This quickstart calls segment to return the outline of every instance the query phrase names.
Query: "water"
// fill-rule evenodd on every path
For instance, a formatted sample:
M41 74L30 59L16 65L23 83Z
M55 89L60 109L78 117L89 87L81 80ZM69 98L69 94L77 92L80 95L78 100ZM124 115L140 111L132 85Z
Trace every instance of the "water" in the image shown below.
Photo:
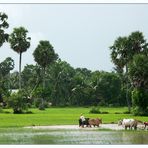
M69 130L71 129L63 130L46 130L24 129L10 129L12 130L7 129L6 132L3 128L3 130L0 130L0 144L65 144L63 145L70 144L92 144L90 145L99 144L148 144L148 131L113 131L107 130L109 131L103 130Z

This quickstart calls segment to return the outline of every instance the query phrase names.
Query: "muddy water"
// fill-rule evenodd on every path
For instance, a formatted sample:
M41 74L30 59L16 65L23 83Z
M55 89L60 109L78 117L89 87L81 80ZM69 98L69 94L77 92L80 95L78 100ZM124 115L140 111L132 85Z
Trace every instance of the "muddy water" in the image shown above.
M25 130L18 130L4 132L3 130L0 134L0 144L93 144L91 145L96 144L148 144L148 131L120 131L92 130L50 130L52 129L44 130L27 129Z
M61 142L67 143L70 144L148 144L148 133L144 132L132 132L110 131L94 131L82 132L75 131L71 132L66 136L66 133L61 140Z

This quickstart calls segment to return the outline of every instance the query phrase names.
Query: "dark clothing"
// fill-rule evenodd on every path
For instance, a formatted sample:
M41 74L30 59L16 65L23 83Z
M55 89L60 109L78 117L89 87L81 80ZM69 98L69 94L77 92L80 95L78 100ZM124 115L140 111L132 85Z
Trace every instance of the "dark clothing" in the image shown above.
M81 121L83 120L79 119L79 128L80 126L84 127L85 124L88 128L89 122L88 123L89 119L90 118L85 118L85 121Z

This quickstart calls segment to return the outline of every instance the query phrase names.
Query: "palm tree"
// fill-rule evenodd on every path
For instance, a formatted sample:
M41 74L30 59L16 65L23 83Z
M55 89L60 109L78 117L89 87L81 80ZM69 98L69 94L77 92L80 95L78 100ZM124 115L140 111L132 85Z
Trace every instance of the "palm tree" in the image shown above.
M49 41L40 41L39 44L35 50L33 54L35 61L42 67L43 79L43 92L45 89L45 77L46 67L51 64L56 60L57 60L58 56L55 52L53 47L50 43ZM44 110L43 99L45 98L42 98L42 106Z
M21 69L22 53L26 51L27 51L27 50L30 46L30 42L31 38L29 37L27 37L28 29L27 31L24 27L20 27L18 28L14 28L13 32L10 34L9 38L9 42L12 49L20 55L19 62L19 89L21 89Z
M7 29L9 26L9 24L7 22L8 16L4 13L0 12L0 48L6 40L7 41L8 41L8 37L9 35L3 31L5 30L3 29Z
M120 37L116 39L113 45L113 46L110 47L111 51L111 58L116 67L116 70L119 72L123 73L125 67L126 84L126 96L129 112L131 107L130 105L130 102L128 96L129 83L128 72L128 65L131 60L132 62L133 56L139 53L144 53L147 49L148 45L145 40L143 35L142 32L136 31L137 32L133 32L127 37Z
M114 45L109 48L112 50L111 54L111 58L116 67L117 72L119 72L122 80L124 82L122 73L124 72L124 66L125 68L126 84L126 99L128 107L129 113L131 109L131 107L128 95L128 76L127 78L128 74L127 76L128 72L128 68L127 65L129 61L130 60L129 55L131 55L128 45L129 45L128 42L128 38L126 37L119 37L119 39L118 37L116 41L115 39Z

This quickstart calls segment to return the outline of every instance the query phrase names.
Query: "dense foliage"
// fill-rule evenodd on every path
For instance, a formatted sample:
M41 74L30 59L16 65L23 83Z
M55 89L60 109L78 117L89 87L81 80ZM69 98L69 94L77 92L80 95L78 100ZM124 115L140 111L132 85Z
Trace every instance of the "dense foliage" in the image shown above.
M5 28L6 30L9 26L8 21L7 23L8 16L4 13L0 12L0 48L3 44L3 43L8 41L8 39L9 35L6 33L5 32Z
M146 114L148 108L147 99L148 101L147 95L148 97L147 85L148 87L147 79L148 77L146 68L147 69L148 69L147 64L148 48L148 44L144 38L144 37L142 32L136 31L137 32L133 32L127 37L120 37L115 40L114 45L110 47L111 51L111 56L112 60L116 67L116 70L120 75L122 81L123 87L122 87L123 89L125 85L126 93L127 104L130 112L130 102L133 104L134 114L138 114L143 115L141 114ZM131 92L132 94L132 101L129 100L129 93L131 97ZM125 71L124 73L124 69L125 67Z
M87 106L100 104L101 105L117 105L115 106L125 105L125 101L121 95L120 90L121 92L121 82L119 77L118 74L114 73L105 72L101 71L91 72L90 70L84 69L79 68L75 69L68 64L68 63L64 61L58 60L53 64L49 66L46 68L45 81L46 88L44 89L43 90L42 83L42 70L39 66L35 65L27 65L22 72L22 85L28 93L28 94L32 99L32 104L33 102L36 107L39 107L38 105L36 106L37 102L43 98L44 98L46 106L51 103L55 106Z
M145 55L137 55L135 56L134 56L133 60L130 65L129 69L130 69L129 73L133 88L134 88L132 94L133 106L134 110L134 114L137 115L148 115L148 57Z

